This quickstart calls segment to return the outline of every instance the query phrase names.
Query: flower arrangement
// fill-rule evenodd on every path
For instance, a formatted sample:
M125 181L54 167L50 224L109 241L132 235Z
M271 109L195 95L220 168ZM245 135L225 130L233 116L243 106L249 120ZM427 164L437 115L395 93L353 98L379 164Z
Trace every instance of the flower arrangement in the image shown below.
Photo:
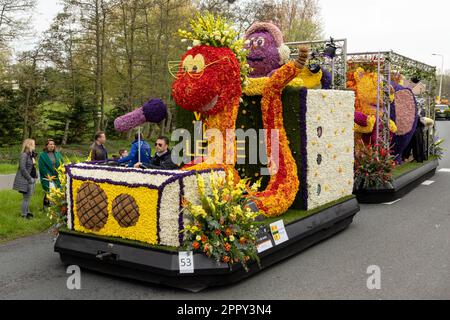
M389 151L381 146L369 144L367 145L360 141L355 153L355 187L358 189L379 188L384 187L392 187L392 171L396 165L394 161L395 157L391 155Z
M67 183L66 172L64 164L61 164L56 170L58 179L60 183L60 187L58 187L51 183L50 191L47 197L51 205L48 210L48 217L54 224L56 229L67 225L67 216L68 206L66 196L66 189Z
M440 161L443 157L445 149L442 147L442 143L446 140L442 139L440 139L436 136L433 136L433 140L431 146L431 153L432 155L437 157Z
M232 24L225 19L208 12L204 14L197 13L196 19L191 19L190 24L192 31L188 31L180 29L178 30L178 34L183 38L181 42L185 42L191 39L193 47L204 45L215 47L225 47L231 49L239 62L240 68L242 88L246 87L248 80L248 76L251 71L251 69L247 61L248 51L244 49L244 39L239 39L239 32L232 28Z
M197 175L198 192L200 204L198 205L184 199L183 206L190 214L190 223L185 225L183 232L185 241L185 249L197 252L202 252L219 262L227 263L231 267L239 262L248 272L248 265L249 261L255 260L259 263L256 245L256 236L258 229L258 223L254 219L262 213L251 210L250 205L254 198L250 195L259 189L260 181L250 186L247 179L240 180L239 183L235 183L232 172L229 172L226 178L212 172L210 176L210 184L211 192L207 193L205 189L205 182L203 176Z

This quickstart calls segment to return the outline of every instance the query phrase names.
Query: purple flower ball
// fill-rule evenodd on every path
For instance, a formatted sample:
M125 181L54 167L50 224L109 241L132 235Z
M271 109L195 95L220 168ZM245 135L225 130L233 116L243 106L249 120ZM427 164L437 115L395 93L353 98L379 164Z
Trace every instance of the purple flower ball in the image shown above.
M163 121L167 116L167 107L164 102L160 99L154 99L150 100L143 105L143 112L147 121L150 122L155 123L159 123Z

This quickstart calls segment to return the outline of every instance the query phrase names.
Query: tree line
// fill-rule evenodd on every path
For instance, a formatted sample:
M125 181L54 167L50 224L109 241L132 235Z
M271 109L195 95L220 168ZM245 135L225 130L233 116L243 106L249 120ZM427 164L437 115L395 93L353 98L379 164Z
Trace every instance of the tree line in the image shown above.
M134 109L152 97L162 98L169 106L169 116L162 124L144 126L144 134L149 137L170 132L176 125L173 120L177 109L170 97L172 79L168 70L169 62L179 60L187 46L177 36L177 29L188 27L189 19L194 17L197 12L206 10L223 15L234 22L241 34L255 21L274 21L285 33L285 41L298 41L322 38L322 25L318 0L264 0L260 1L238 0L198 0L194 1L180 0L64 0L62 9L31 50L13 54L12 41L30 30L30 20L36 8L36 0L0 0L0 145L17 144L21 139L54 137L62 144L81 142L91 137L95 131L104 130L110 135L118 135L113 129L113 122L116 117Z

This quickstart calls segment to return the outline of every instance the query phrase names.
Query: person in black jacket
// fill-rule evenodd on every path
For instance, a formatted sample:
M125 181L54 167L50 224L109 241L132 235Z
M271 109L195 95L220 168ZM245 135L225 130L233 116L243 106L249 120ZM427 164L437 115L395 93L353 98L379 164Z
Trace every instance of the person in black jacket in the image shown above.
M108 153L104 146L106 142L106 136L105 132L101 131L95 135L95 140L93 144L91 145L90 150L90 160L93 161L107 161L108 159Z
M133 167L138 168L146 168L150 169L169 170L175 170L180 168L172 161L171 151L169 148L169 140L166 136L161 136L156 140L155 147L156 151L155 156L151 158L150 163L138 163Z

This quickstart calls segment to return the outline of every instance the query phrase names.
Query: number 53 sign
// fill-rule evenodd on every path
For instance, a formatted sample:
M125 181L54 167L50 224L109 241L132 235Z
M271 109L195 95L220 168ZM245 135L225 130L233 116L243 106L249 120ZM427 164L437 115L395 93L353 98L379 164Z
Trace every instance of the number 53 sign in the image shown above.
M178 255L179 261L179 269L181 274L194 273L194 265L193 252L191 251L189 252L179 252L179 257Z

